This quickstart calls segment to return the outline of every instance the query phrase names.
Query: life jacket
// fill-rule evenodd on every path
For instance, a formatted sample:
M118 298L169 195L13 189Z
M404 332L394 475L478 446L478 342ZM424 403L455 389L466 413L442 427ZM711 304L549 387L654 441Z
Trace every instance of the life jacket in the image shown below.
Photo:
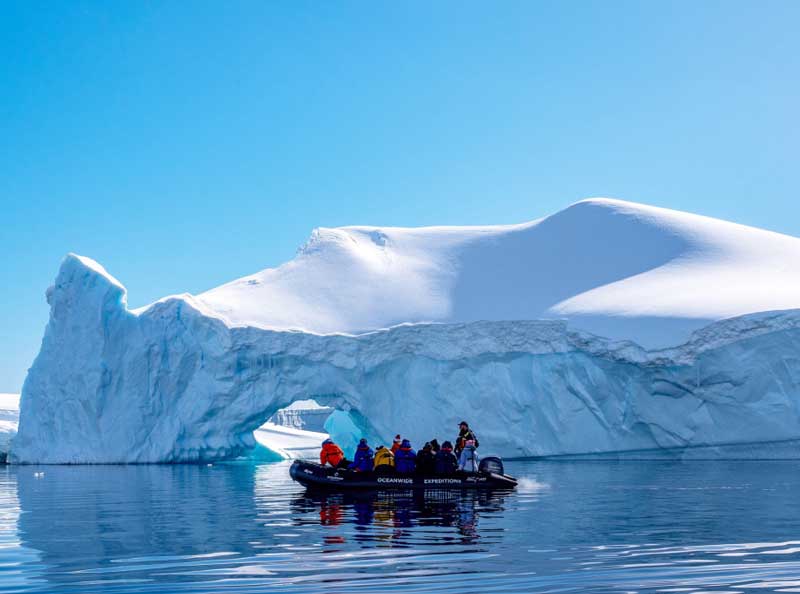
M350 466L350 468L364 472L373 470L373 450L367 445L359 445L356 451L353 462Z
M388 449L384 447L379 447L376 451L374 455L374 468L376 468L383 465L391 467L395 467L395 461L393 453Z
M324 466L327 463L334 467L336 467L344 458L344 454L340 447L332 442L323 444L320 454L320 464Z
M443 447L435 456L435 472L438 474L450 474L455 472L458 467L458 462L451 449Z
M416 466L416 452L409 446L406 447L402 446L395 452L395 464L396 470L400 473L414 473Z
M456 440L456 445L455 449L456 453L460 453L464 448L468 440L474 440L475 449L479 447L478 439L475 434L471 429L467 428L466 430L460 430L459 435Z

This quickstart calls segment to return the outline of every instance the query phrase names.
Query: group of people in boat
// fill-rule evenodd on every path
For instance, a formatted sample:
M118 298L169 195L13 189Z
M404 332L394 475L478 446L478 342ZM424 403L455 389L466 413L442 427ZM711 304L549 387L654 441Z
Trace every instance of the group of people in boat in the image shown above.
M479 471L478 439L465 420L459 424L459 433L455 441L455 446L449 441L444 441L440 446L437 438L428 442L418 451L414 450L409 440L396 435L390 448L380 445L373 451L366 439L361 439L352 460L347 459L342 449L329 438L324 441L320 453L320 464L331 466L338 469L349 469L358 472L374 472L378 474L404 474L445 475L460 471L473 473Z

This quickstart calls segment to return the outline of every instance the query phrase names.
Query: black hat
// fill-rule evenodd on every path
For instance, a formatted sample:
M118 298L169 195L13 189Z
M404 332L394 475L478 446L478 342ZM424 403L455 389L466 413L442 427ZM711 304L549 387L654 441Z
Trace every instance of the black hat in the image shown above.
M462 426L463 425L468 427L469 426L467 422L465 421L461 421L459 424L459 426Z

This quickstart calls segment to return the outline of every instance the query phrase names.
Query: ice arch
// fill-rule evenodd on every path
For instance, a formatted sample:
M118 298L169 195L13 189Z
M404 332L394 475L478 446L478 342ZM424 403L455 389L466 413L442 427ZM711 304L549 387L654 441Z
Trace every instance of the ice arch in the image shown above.
M289 458L315 459L319 456L321 442L330 437L341 446L347 456L353 457L360 439L367 435L360 418L348 411L320 405L312 399L296 401L286 408L278 410L268 421L253 433L258 445L255 450L249 453L248 457L255 460L272 461Z
M12 461L35 463L96 463L222 460L255 448L252 432L277 411L297 400L311 399L348 414L332 420L331 430L347 444L360 434L375 440L396 429L374 424L357 385L359 380L353 355L327 343L326 337L295 332L273 332L250 328L232 328L200 306L190 295L167 298L138 313L127 309L125 288L96 262L72 254L64 260L55 284L47 292L51 315L40 352L26 380L19 433L13 445ZM337 335L334 342L348 344L355 338ZM356 425L348 427L342 421L349 420Z
M681 456L722 456L732 447L736 456L797 457L800 422L800 313L796 310L729 319L699 330L686 345L666 351L646 351L631 342L618 343L570 330L563 321L528 321L406 325L356 336L279 332L247 327L230 327L187 295L165 299L138 313L127 309L124 287L92 260L69 255L47 297L52 310L41 348L23 387L19 432L12 446L10 460L22 463L122 463L214 460L234 456L253 447L252 431L278 410L301 398L351 411L370 438L385 440L401 430L417 442L436 436L446 438L464 416L480 427L482 447L507 456L681 452Z

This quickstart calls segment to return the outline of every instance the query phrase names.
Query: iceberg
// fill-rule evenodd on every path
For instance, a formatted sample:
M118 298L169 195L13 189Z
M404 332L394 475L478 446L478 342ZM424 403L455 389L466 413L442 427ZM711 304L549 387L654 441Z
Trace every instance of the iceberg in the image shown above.
M263 459L270 461L285 459L318 459L322 441L328 438L330 434L280 425L268 421L254 432L254 437L257 443L256 450L250 457L256 459ZM259 455L262 447L266 449L263 456Z
M19 415L19 394L0 393L0 463L5 462L7 457L11 441L17 432Z
M800 310L800 239L696 215L608 199L585 200L542 220L513 226L403 229L362 227L317 230L293 261L201 294L170 296L141 309L128 309L125 287L91 258L67 255L47 296L51 311L42 346L22 390L19 430L8 458L16 463L127 463L219 460L241 455L256 447L254 432L278 411L305 399L336 409L324 429L344 442L360 435L384 443L399 431L414 442L452 437L462 417L476 427L484 451L510 457L546 456L795 457L800 434Z
M267 421L276 425L291 428L320 433L324 430L325 424L329 417L335 411L330 407L321 406L312 400L300 400L292 403L289 407L279 410Z

